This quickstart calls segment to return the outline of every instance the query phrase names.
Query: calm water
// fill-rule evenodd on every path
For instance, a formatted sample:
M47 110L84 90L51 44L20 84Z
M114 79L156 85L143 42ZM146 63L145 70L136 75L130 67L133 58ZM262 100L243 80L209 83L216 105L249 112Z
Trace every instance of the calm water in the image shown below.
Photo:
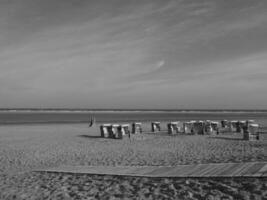
M133 111L113 112L103 112L105 111L97 112L76 112L72 111L68 112L44 112L34 111L28 112L22 111L12 112L0 111L0 124L21 124L50 123L87 123L92 115L95 117L98 123L115 122L151 121L160 121L164 122L169 121L175 121L198 120L220 120L224 119L235 120L242 120L253 119L260 123L266 124L267 118L267 112L161 112L157 111L153 112L138 111L138 112Z

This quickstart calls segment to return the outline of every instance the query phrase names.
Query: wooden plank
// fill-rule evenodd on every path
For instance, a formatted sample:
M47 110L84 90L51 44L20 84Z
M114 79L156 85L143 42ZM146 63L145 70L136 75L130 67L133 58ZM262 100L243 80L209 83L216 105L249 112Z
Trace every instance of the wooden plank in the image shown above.
M191 174L195 172L195 170L199 168L199 165L193 165L191 166L186 167L188 168L183 168L183 170L181 170L180 178L181 177L187 177L191 175Z
M184 175L184 170L188 168L188 165L179 165L181 166L175 167L171 170L167 172L163 173L167 176L170 177L183 177Z
M145 173L145 175L149 175L154 176L158 174L163 174L165 172L170 170L171 169L173 168L171 167L159 167L156 169L154 169L149 172Z
M198 164L196 165L191 165L187 168L184 168L182 172L181 170L181 174L184 176L189 176L193 173L201 166L203 165L201 163L200 165Z
M244 163L241 167L234 172L234 176L240 176L247 173L249 170L254 169L252 168L256 165L253 163Z
M240 176L247 177L257 176L261 176L262 174L260 173L259 175L259 171L265 164L266 163L258 162L256 163L251 163L251 166L244 172L240 174Z
M213 165L213 168L205 173L203 173L203 176L206 177L217 177L220 171L223 171L221 170L225 169L225 165L223 164L215 164L217 165Z
M229 173L228 172L229 176L239 176L240 174L241 173L246 171L246 169L251 165L248 163L240 163L242 164L237 164L235 168Z
M252 176L256 177L254 176L260 177L258 176L262 177L266 177L267 175L267 168L266 164L267 166L266 162L257 172L251 175Z
M196 177L200 176L200 178L203 173L204 172L211 170L211 169L215 167L212 165L202 165L200 166L193 172L188 176L192 176Z
M224 168L217 172L217 176L223 176L221 177L225 176L229 176L230 173L234 170L239 167L239 165L235 163L231 163L227 164L224 164Z
M265 165L258 171L261 173L266 173L267 171L267 164L263 164Z
M211 177L215 177L218 176L219 172L223 169L225 169L225 168L224 164L211 164L206 170L201 173L201 176Z
M150 171L154 170L158 168L158 166L148 166L144 167L139 168L141 167L139 167L133 170L132 169L131 175L133 175L140 174L138 175L142 174L145 175L147 173L152 172Z
M74 173L91 174L113 175L134 176L157 177L242 177L256 176L258 177L263 176L267 176L267 163L263 162L252 162L248 163L221 163L188 165L168 166L61 166L56 168L44 169L35 170L35 171L52 172Z

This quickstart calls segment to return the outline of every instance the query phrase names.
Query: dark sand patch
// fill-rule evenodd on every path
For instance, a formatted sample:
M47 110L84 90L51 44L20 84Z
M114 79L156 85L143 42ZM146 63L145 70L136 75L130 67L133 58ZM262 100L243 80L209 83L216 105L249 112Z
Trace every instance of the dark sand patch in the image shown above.
M96 175L88 175L61 173L40 173L35 172L11 176L0 175L0 187L1 191L0 196L1 199L105 199L189 199L193 200L202 199L229 199L233 200L240 199L267 199L267 178L149 178L139 177Z

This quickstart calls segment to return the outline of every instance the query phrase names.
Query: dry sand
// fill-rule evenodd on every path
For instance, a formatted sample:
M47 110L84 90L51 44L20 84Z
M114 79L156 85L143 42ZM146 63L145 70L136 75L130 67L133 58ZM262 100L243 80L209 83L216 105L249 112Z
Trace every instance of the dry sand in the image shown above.
M135 199L218 199L222 197L226 199L266 199L267 180L258 178L242 179L225 178L221 179L169 179L163 178L159 179L130 177L78 175L47 173L34 173L29 171L37 168L48 167L55 167L63 164L78 165L157 165L174 166L180 164L226 162L261 161L267 161L267 137L263 135L263 140L254 142L243 141L240 134L213 136L176 136L172 137L164 134L155 135L151 134L140 136L136 136L130 139L116 140L99 138L99 128L88 129L87 124L67 124L63 125L55 124L53 125L32 125L0 126L0 177L0 199L55 199L91 199L111 199ZM145 126L149 129L149 125Z
M223 178L218 179L212 178L200 178L196 179L188 178L149 178L135 177L113 176L85 175L78 175L59 173L30 173L9 177L1 175L1 188L0 198L3 199L102 199L177 199L226 199L236 200L253 199L267 199L267 178Z

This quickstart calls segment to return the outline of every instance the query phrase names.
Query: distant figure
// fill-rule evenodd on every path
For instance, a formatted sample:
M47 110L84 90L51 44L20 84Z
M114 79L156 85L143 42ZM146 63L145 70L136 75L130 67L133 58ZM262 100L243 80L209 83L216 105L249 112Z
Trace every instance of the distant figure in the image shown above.
M92 127L95 123L95 118L91 116L89 122L89 127Z
M127 130L127 132L129 139L131 138L131 134L130 130Z

